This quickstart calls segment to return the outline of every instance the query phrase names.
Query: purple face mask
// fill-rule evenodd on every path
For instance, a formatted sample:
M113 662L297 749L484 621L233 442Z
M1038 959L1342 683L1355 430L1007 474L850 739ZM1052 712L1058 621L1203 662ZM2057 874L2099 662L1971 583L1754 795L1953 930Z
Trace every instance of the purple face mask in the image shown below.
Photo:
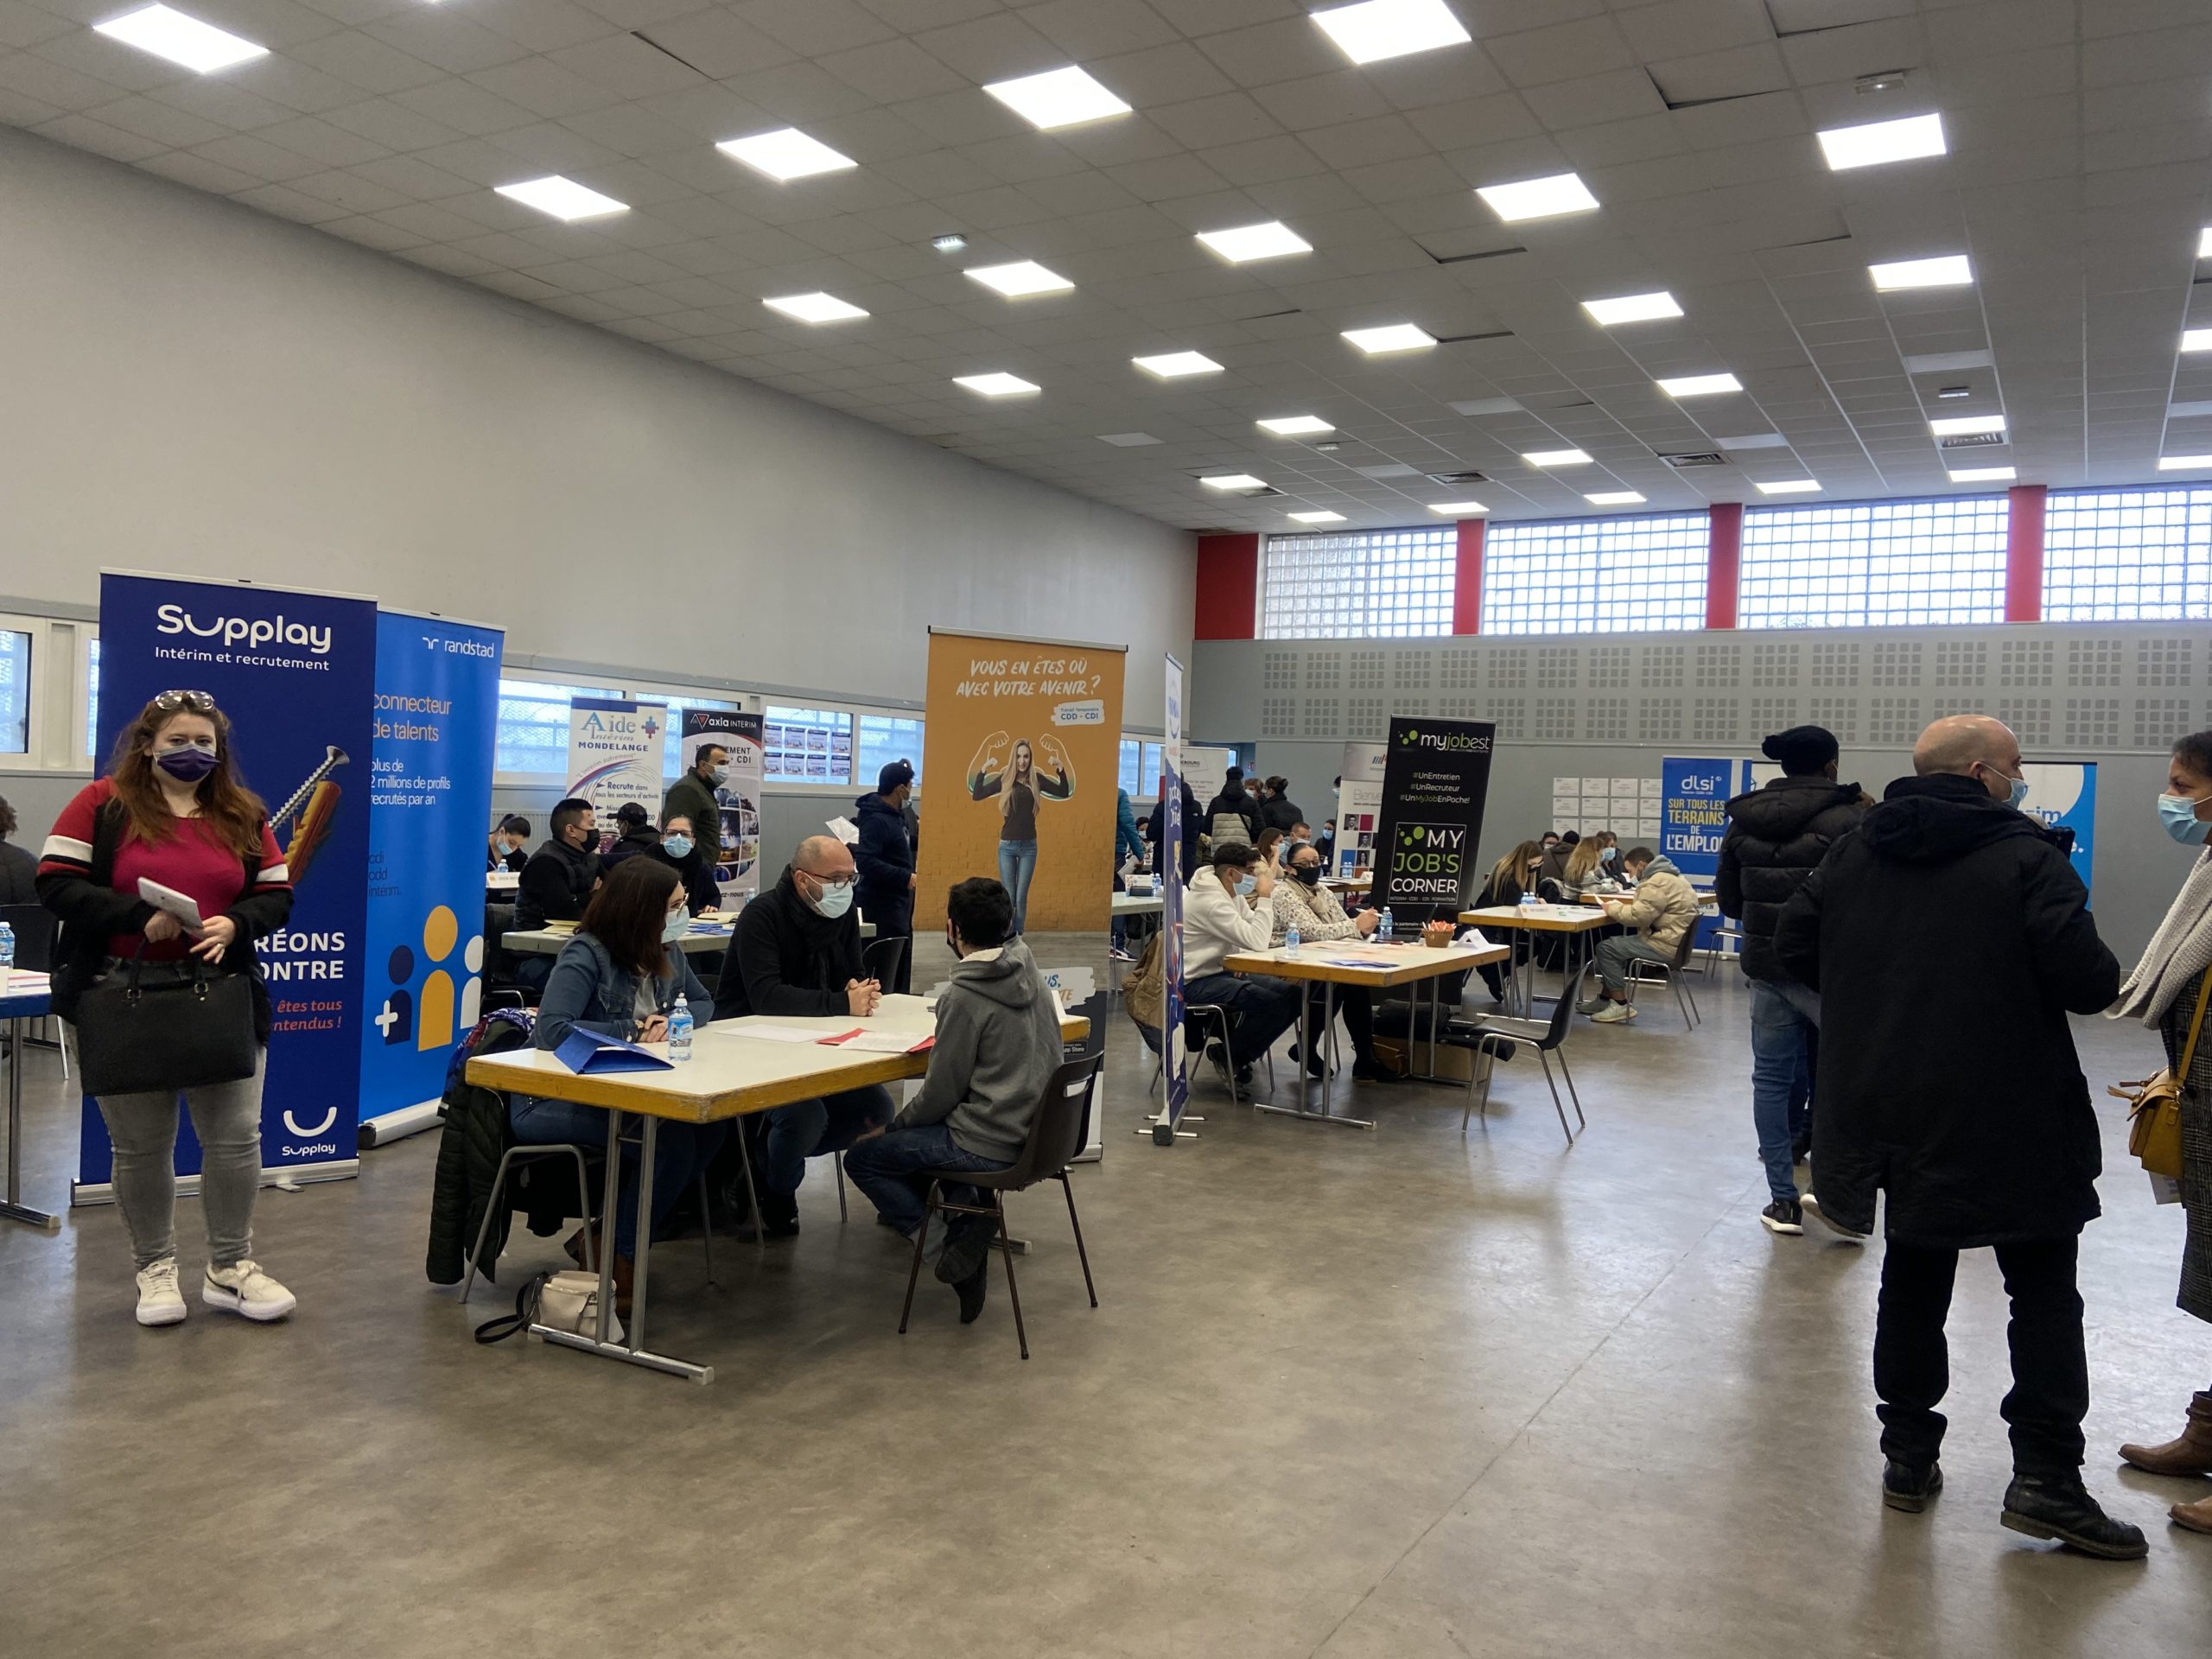
M170 777L182 782L194 784L203 779L219 766L219 759L213 752L194 747L188 747L164 753L156 757L155 764Z

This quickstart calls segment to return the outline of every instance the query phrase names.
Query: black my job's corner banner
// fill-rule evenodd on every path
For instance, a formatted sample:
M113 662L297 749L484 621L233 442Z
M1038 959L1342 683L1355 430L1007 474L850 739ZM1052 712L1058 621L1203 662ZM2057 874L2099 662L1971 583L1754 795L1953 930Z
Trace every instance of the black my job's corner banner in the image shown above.
M1376 847L1372 896L1376 906L1392 908L1401 929L1415 921L1455 918L1471 899L1478 875L1473 863L1481 830L1494 742L1494 724L1456 720L1395 718L1390 721Z

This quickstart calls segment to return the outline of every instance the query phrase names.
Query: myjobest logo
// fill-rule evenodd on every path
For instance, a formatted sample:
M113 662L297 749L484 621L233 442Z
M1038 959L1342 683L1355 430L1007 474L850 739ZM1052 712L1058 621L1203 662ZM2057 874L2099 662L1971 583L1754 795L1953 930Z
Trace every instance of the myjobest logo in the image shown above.
M1448 753L1490 753L1492 746L1491 737L1459 733L1424 732L1414 728L1408 728L1399 734L1399 747L1417 747Z
M1464 826L1414 823L1396 825L1389 888L1392 899L1421 899L1444 901L1456 901L1461 889L1461 877L1465 863L1466 831Z
M173 603L156 607L156 632L167 635L189 634L204 639L219 639L224 645L256 648L274 644L303 648L314 654L327 655L332 645L330 628L289 620L280 613L274 619L219 616L204 624L180 606Z

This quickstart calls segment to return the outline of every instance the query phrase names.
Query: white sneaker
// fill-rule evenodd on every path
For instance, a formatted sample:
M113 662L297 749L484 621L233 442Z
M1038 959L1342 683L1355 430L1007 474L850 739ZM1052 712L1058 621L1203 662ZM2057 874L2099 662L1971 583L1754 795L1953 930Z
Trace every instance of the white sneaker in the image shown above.
M1808 1191L1802 1195L1801 1206L1803 1214L1818 1221L1824 1226L1849 1242L1864 1244L1870 1234L1847 1225L1828 1212L1821 1204L1815 1194Z
M251 1261L244 1261L229 1268L207 1268L202 1292L203 1301L211 1307L237 1312L251 1320L268 1321L281 1319L293 1311L296 1305L296 1296Z
M1631 1006L1623 1003L1611 1003L1591 1016L1593 1023L1625 1023L1634 1020L1637 1016L1635 1009Z
M188 1312L187 1304L180 1290L177 1262L174 1257L161 1259L137 1274L138 1297L136 1316L139 1325L149 1326L168 1325L185 1320Z

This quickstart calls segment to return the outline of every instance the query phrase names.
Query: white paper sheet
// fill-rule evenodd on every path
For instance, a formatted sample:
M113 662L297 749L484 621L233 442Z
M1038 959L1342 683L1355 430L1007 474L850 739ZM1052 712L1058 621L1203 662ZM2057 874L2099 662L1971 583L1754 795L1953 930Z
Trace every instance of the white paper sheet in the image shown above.
M851 821L842 817L836 817L827 821L825 825L841 842L848 846L856 845L859 837L857 828Z
M189 896L142 876L138 883L139 896L143 901L178 918L187 931L196 936L203 931L204 923L196 901Z
M792 1044L821 1043L827 1038L840 1033L830 1029L776 1024L748 1022L733 1028L737 1034L745 1038Z
M836 1046L844 1050L869 1052L898 1053L910 1052L933 1040L933 1035L883 1031L867 1031Z

